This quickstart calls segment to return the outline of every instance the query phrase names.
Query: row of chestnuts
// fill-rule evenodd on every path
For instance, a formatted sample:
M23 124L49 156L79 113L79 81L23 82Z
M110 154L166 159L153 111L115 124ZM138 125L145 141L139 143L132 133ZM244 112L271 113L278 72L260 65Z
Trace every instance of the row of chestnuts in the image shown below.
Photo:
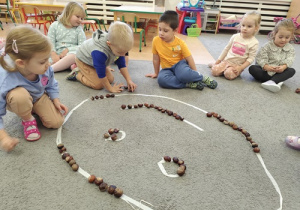
M123 194L123 190L119 188L118 188L114 185L109 185L103 181L103 178L97 177L94 175L90 175L88 179L89 184L90 183L94 183L98 186L100 191L103 192L107 191L109 194L113 195L118 198L122 196Z
M183 121L185 119L176 113L170 110L162 108L163 107L157 106L153 104L143 103L145 104L139 103L141 104L133 105L129 104L129 105L122 104L121 106L121 110L122 108L123 110L127 108L127 109L138 108L146 107L147 108L153 108L159 111L159 112L168 114L169 116L173 116L175 119Z
M118 140L116 139L118 138L116 134L119 133L119 129L115 128L116 129L111 128L107 131L109 132L104 134L104 138L106 138L106 139L110 137L111 137L112 141Z
M66 153L66 149L64 145L64 144L61 143L57 145L57 147L59 150L59 151L62 155L62 159L63 159L69 164L73 171L77 171L79 168L79 166L74 159L73 156L71 156L67 151Z
M173 162L177 164L178 164L177 174L180 176L183 176L185 173L186 169L186 165L185 165L183 160L179 160L177 157L173 157ZM164 156L164 160L167 162L171 162L172 160L170 156Z
M255 153L259 153L260 151L260 150L257 143L252 140L252 137L250 137L250 133L246 130L238 126L233 122L231 122L225 119L220 115L217 113L213 112L209 112L205 115L207 115L207 117L212 117L216 118L221 122L224 124L229 126L233 128L232 129L239 131L244 135L246 139L251 145Z
M113 94L106 94L106 96L102 95L98 96L99 95L93 96L92 95L91 100L93 100L104 99L105 97L108 98L113 98L116 96Z

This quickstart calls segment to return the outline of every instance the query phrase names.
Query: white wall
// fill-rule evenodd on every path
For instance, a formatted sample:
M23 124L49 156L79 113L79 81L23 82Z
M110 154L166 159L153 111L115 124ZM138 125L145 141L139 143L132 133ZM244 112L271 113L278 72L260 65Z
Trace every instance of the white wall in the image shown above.
M165 0L165 9L168 10L175 10L176 7L179 2L181 2L181 0Z

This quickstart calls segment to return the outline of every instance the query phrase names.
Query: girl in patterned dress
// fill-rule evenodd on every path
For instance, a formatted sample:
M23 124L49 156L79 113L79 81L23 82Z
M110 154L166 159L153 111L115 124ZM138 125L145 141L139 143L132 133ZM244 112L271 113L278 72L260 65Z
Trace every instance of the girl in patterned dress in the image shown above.
M293 46L289 43L294 34L295 28L294 23L290 19L285 19L277 23L271 34L272 40L265 44L259 51L256 57L256 61L257 65L253 65L249 67L249 73L257 80L263 82L261 85L264 88L272 92L277 92L281 90L281 87L284 81L292 77L295 73L295 69L291 67L295 58L295 50Z
M83 7L79 3L75 2L69 2L64 9L61 15L58 19L58 21L53 22L49 28L48 35L51 41L53 46L53 50L51 53L51 57L50 61L52 65L54 72L65 70L70 68L72 69L76 67L75 61L76 51L81 44L87 39L81 25L82 20L85 18L85 11Z

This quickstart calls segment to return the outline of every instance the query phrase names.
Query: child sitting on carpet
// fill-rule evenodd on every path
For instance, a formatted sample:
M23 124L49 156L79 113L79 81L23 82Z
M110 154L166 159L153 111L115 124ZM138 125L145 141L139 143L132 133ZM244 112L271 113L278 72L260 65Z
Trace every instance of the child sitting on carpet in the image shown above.
M295 57L295 50L293 46L289 43L294 34L295 28L293 21L288 19L284 19L286 20L279 21L271 33L272 40L265 44L259 51L256 57L256 61L257 65L253 65L249 67L249 73L257 80L263 82L261 85L264 88L272 92L277 92L281 90L281 86L284 81L292 77L295 73L295 69L291 67L294 61Z
M179 89L180 88L191 88L201 90L206 86L214 90L217 86L217 82L213 80L207 76L204 76L197 71L195 63L190 51L187 46L185 42L175 35L179 24L178 18L178 14L174 11L169 10L163 13L159 20L159 36L154 37L152 44L153 62L154 70L154 74L146 74L146 77L157 78L158 84L163 88ZM161 65L162 70L159 69Z
M8 135L4 129L4 125L2 117L6 114L6 109L18 115L22 120L24 134L26 141L37 141L41 136L36 121L32 114L33 113L37 114L45 127L50 128L58 128L64 123L64 117L61 112L67 113L69 109L60 102L59 97L58 83L54 78L54 73L52 67L50 67L49 60L52 48L50 40L38 30L34 28L25 26L19 26L11 29L7 36L6 40L5 51L0 57L0 146L6 151L10 151L18 144L19 140Z
M108 33L98 30L93 33L93 37L85 41L78 49L76 55L76 61L77 67L67 77L68 80L79 81L83 84L94 89L105 89L110 92L122 92L123 83L111 85L114 80L114 77L109 67L111 63L115 62L120 70L121 73L127 82L128 90L133 91L136 89L137 85L132 81L125 63L125 55L133 46L133 31L128 24L118 21L114 21L109 28Z
M81 26L81 22L85 17L85 11L83 7L79 3L75 2L69 2L64 9L61 15L58 17L58 21L53 22L49 27L48 36L51 41L53 46L53 50L51 53L52 66L55 73L56 72L61 71L70 68L72 69L76 67L75 60L76 51L81 44L86 40L85 34Z
M259 43L255 36L259 29L261 18L260 14L253 12L247 12L243 17L240 23L240 33L234 34L225 48L215 63L208 66L211 67L213 77L214 76L219 76L224 75L227 80L232 80L238 77L243 71L247 67L254 61L257 51Z

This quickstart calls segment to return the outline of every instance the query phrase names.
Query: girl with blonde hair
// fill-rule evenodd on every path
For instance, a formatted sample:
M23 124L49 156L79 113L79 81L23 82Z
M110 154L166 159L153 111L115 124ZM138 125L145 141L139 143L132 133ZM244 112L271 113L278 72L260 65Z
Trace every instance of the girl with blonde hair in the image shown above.
M54 72L65 70L71 68L71 70L76 67L75 60L76 51L81 44L87 39L81 25L82 20L85 18L85 10L80 3L74 2L69 2L64 9L61 15L59 16L58 21L53 22L49 28L48 35L50 39L53 46L53 50L51 53L51 59L52 65Z

